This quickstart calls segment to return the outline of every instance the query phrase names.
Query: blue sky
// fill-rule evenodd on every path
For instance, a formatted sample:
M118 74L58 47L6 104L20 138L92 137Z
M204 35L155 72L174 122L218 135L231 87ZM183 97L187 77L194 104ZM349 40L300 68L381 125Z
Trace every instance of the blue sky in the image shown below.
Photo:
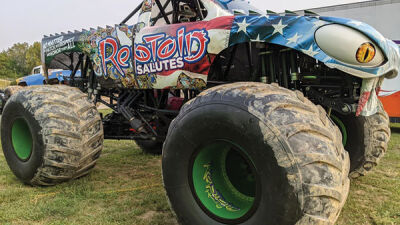
M64 32L71 30L101 26L118 24L124 18L139 4L140 0L12 0L4 0L0 9L0 51L7 49L17 42L25 42L32 43L35 41L40 41L43 35L47 34ZM251 4L260 9L267 9L280 12L286 9L295 10L311 8L362 1L361 0L280 0L250 0Z

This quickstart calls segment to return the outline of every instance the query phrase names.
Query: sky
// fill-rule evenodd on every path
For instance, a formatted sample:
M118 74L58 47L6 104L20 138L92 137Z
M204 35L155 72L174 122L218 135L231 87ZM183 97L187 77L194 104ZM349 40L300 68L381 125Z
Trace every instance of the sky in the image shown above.
M93 27L118 24L139 4L140 0L12 0L4 0L0 9L0 52L10 47L15 43L24 42L31 44L35 41L40 41L43 35L77 30L86 29ZM281 12L286 9L291 10L297 10L364 1L362 0L279 0L250 0L250 3L260 9L268 9L277 12ZM134 19L129 22L133 23Z

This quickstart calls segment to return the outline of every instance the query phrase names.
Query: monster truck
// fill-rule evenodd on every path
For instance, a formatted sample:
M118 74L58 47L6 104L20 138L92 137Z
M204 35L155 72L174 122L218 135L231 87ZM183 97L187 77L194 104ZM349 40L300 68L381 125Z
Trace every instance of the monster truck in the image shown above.
M72 71L68 85L48 85L24 88L11 96L6 102L1 127L1 137L5 157L13 173L24 182L34 185L52 185L87 174L94 166L101 153L103 139L119 139L136 140L149 151L162 151L162 165L164 186L172 208L181 224L334 224L346 200L349 189L349 178L362 175L376 164L385 151L390 135L387 116L377 98L376 92L384 79L398 76L399 64L399 48L367 24L349 19L322 17L307 11L303 17L288 11L282 16L267 10L267 15L242 0L145 0L119 25L46 36L42 39L42 58L45 69L62 68ZM97 101L106 105L114 111L104 116L99 114L95 107ZM132 26L126 25L127 21L139 11L138 22ZM82 76L74 76L79 69Z

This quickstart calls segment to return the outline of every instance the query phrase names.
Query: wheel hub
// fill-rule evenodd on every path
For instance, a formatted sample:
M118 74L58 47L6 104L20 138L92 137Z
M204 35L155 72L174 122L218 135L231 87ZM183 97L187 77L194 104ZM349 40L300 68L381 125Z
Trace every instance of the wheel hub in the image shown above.
M208 213L223 220L236 220L242 218L250 212L254 205L256 193L256 181L255 168L249 157L242 150L232 143L225 141L218 141L206 146L200 150L194 159L192 170L192 178L194 194L203 209Z
M25 120L21 118L15 120L12 126L12 136L11 134L13 148L16 154L20 160L25 161L29 159L31 155L32 151L32 143L33 141L29 126Z

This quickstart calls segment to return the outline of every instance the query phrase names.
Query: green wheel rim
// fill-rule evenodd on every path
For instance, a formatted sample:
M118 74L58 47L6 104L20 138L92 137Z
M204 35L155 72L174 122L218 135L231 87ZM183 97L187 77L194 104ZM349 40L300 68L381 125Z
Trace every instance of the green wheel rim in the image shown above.
M243 217L250 212L255 202L256 188L256 176L254 166L252 162L242 149L232 143L225 141L217 141L200 149L193 162L192 173L192 178L194 193L203 208L213 215L224 220L235 220Z
M334 122L339 128L342 134L342 140L343 146L346 146L347 140L348 134L347 136L347 131L346 127L342 121L337 117L333 115L331 115L331 117Z
M13 148L18 158L24 161L28 159L31 155L32 151L32 145L33 141L31 133L29 127L27 123L24 119L20 118L20 119L15 120L12 127L12 142Z

